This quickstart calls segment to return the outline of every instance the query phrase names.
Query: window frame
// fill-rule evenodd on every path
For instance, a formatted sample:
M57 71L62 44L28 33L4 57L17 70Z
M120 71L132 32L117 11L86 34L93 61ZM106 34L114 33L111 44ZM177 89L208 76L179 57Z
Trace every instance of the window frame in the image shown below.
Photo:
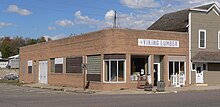
M33 60L28 60L27 69L28 74L32 74L33 72ZM28 68L31 67L30 69ZM30 66L30 64L31 64L31 65ZM32 71L29 71L30 70Z
M207 63L203 63L202 66L202 71L208 71L208 64ZM206 69L204 69L205 66Z
M200 49L206 49L206 30L202 29L200 29L199 32L198 37L199 35L198 40L198 44ZM204 32L204 47L201 47L201 37L200 39L201 35L200 36L201 32Z
M103 83L126 83L126 60L124 59L108 59L104 60L103 61ZM124 81L118 81L118 80L117 78L117 81L110 81L112 80L106 81L105 78L106 73L105 62L108 61L110 64L111 62L112 61L116 61L117 63L117 75L118 73L118 67L119 61L124 61L124 67L123 65L124 69L124 73L123 75L124 77ZM111 63L110 65L109 63L109 67L111 67ZM109 73L108 76L112 74L110 73ZM110 70L112 69L110 68L109 68ZM117 77L118 78L118 74Z
M64 68L65 66L64 65L65 61L64 63L65 58L61 57L58 57L54 58L50 58L50 64L51 62L50 67L50 72L54 74L63 74L64 72ZM62 65L62 72L56 72L56 65ZM62 64L56 64L56 59L62 59ZM51 60L54 60L54 66L52 66ZM53 69L55 70L53 71L52 72L52 67L55 67Z
M196 64L194 63L192 63L192 68L191 69L192 71L196 71ZM193 70L193 64L195 68Z
M82 64L83 64L83 60L84 59L83 56L75 56L75 57L66 57L66 62L65 62L66 64L65 67L66 67L66 74L82 74L83 73ZM70 72L68 71L68 66L69 64L67 64L68 63L68 59L71 59L72 60L76 58L81 58L81 64L78 66L77 67L80 67L80 71L79 72L74 71L74 70L70 71ZM76 62L73 63L75 64ZM72 67L73 65L71 65ZM74 60L75 61L75 60Z
M172 62L173 66L172 65L173 69L173 72L171 73L175 75L174 71L175 73L175 62L178 62L179 68L178 66L179 71L178 71L180 75L180 71L181 67L180 69L180 63L183 62L184 66L184 81L186 81L186 62L181 60L179 61L169 60L168 63L168 81L170 81L170 73L169 68L170 70L169 63Z

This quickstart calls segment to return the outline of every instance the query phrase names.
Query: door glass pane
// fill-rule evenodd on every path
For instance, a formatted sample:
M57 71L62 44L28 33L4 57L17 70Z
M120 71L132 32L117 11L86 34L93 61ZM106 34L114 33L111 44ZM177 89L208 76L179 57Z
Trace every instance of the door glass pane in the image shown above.
M105 61L105 81L109 81L109 61Z
M173 74L173 62L169 62L169 80L170 78Z
M201 67L197 67L196 71L197 69L197 73L201 73Z
M179 74L179 62L175 62L175 72L173 73L178 74Z
M118 81L124 81L124 61L118 61Z
M111 81L117 81L117 61L111 61Z

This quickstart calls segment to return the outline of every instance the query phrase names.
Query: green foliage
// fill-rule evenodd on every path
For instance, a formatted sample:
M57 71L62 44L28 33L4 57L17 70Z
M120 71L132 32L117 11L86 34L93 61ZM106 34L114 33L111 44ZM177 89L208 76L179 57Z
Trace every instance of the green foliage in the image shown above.
M43 37L41 37L37 39L29 38L25 38L25 39L21 37L18 36L13 38L8 37L4 37L0 38L0 50L2 54L2 58L7 58L14 55L19 54L19 48L23 46L32 45L38 43L46 42L45 38Z

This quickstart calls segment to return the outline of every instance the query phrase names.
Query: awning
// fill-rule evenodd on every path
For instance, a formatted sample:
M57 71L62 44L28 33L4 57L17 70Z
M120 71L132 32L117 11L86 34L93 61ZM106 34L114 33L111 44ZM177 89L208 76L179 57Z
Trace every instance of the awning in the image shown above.
M216 52L208 51L202 51L198 52L192 59L192 62L201 62L216 63L220 63L220 51L214 51Z

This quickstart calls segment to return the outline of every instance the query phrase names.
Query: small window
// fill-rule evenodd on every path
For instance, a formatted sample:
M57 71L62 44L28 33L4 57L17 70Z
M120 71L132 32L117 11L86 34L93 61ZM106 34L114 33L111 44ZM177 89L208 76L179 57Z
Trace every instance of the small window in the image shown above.
M203 70L207 70L206 65L207 64L203 64Z
M54 73L55 71L55 58L51 58L50 60L51 66L50 71Z
M58 73L63 73L63 58L52 58L50 59L51 65L51 72Z
M218 31L218 49L220 49L220 31Z
M198 40L199 44L199 48L206 48L206 30L199 30L199 42Z
M28 60L28 73L31 74L32 72L32 67L33 63L32 60Z
M82 65L83 61L81 60L84 58L80 57L68 57L70 58L66 58L66 73L82 73Z
M192 70L195 70L196 69L195 64L192 64Z

